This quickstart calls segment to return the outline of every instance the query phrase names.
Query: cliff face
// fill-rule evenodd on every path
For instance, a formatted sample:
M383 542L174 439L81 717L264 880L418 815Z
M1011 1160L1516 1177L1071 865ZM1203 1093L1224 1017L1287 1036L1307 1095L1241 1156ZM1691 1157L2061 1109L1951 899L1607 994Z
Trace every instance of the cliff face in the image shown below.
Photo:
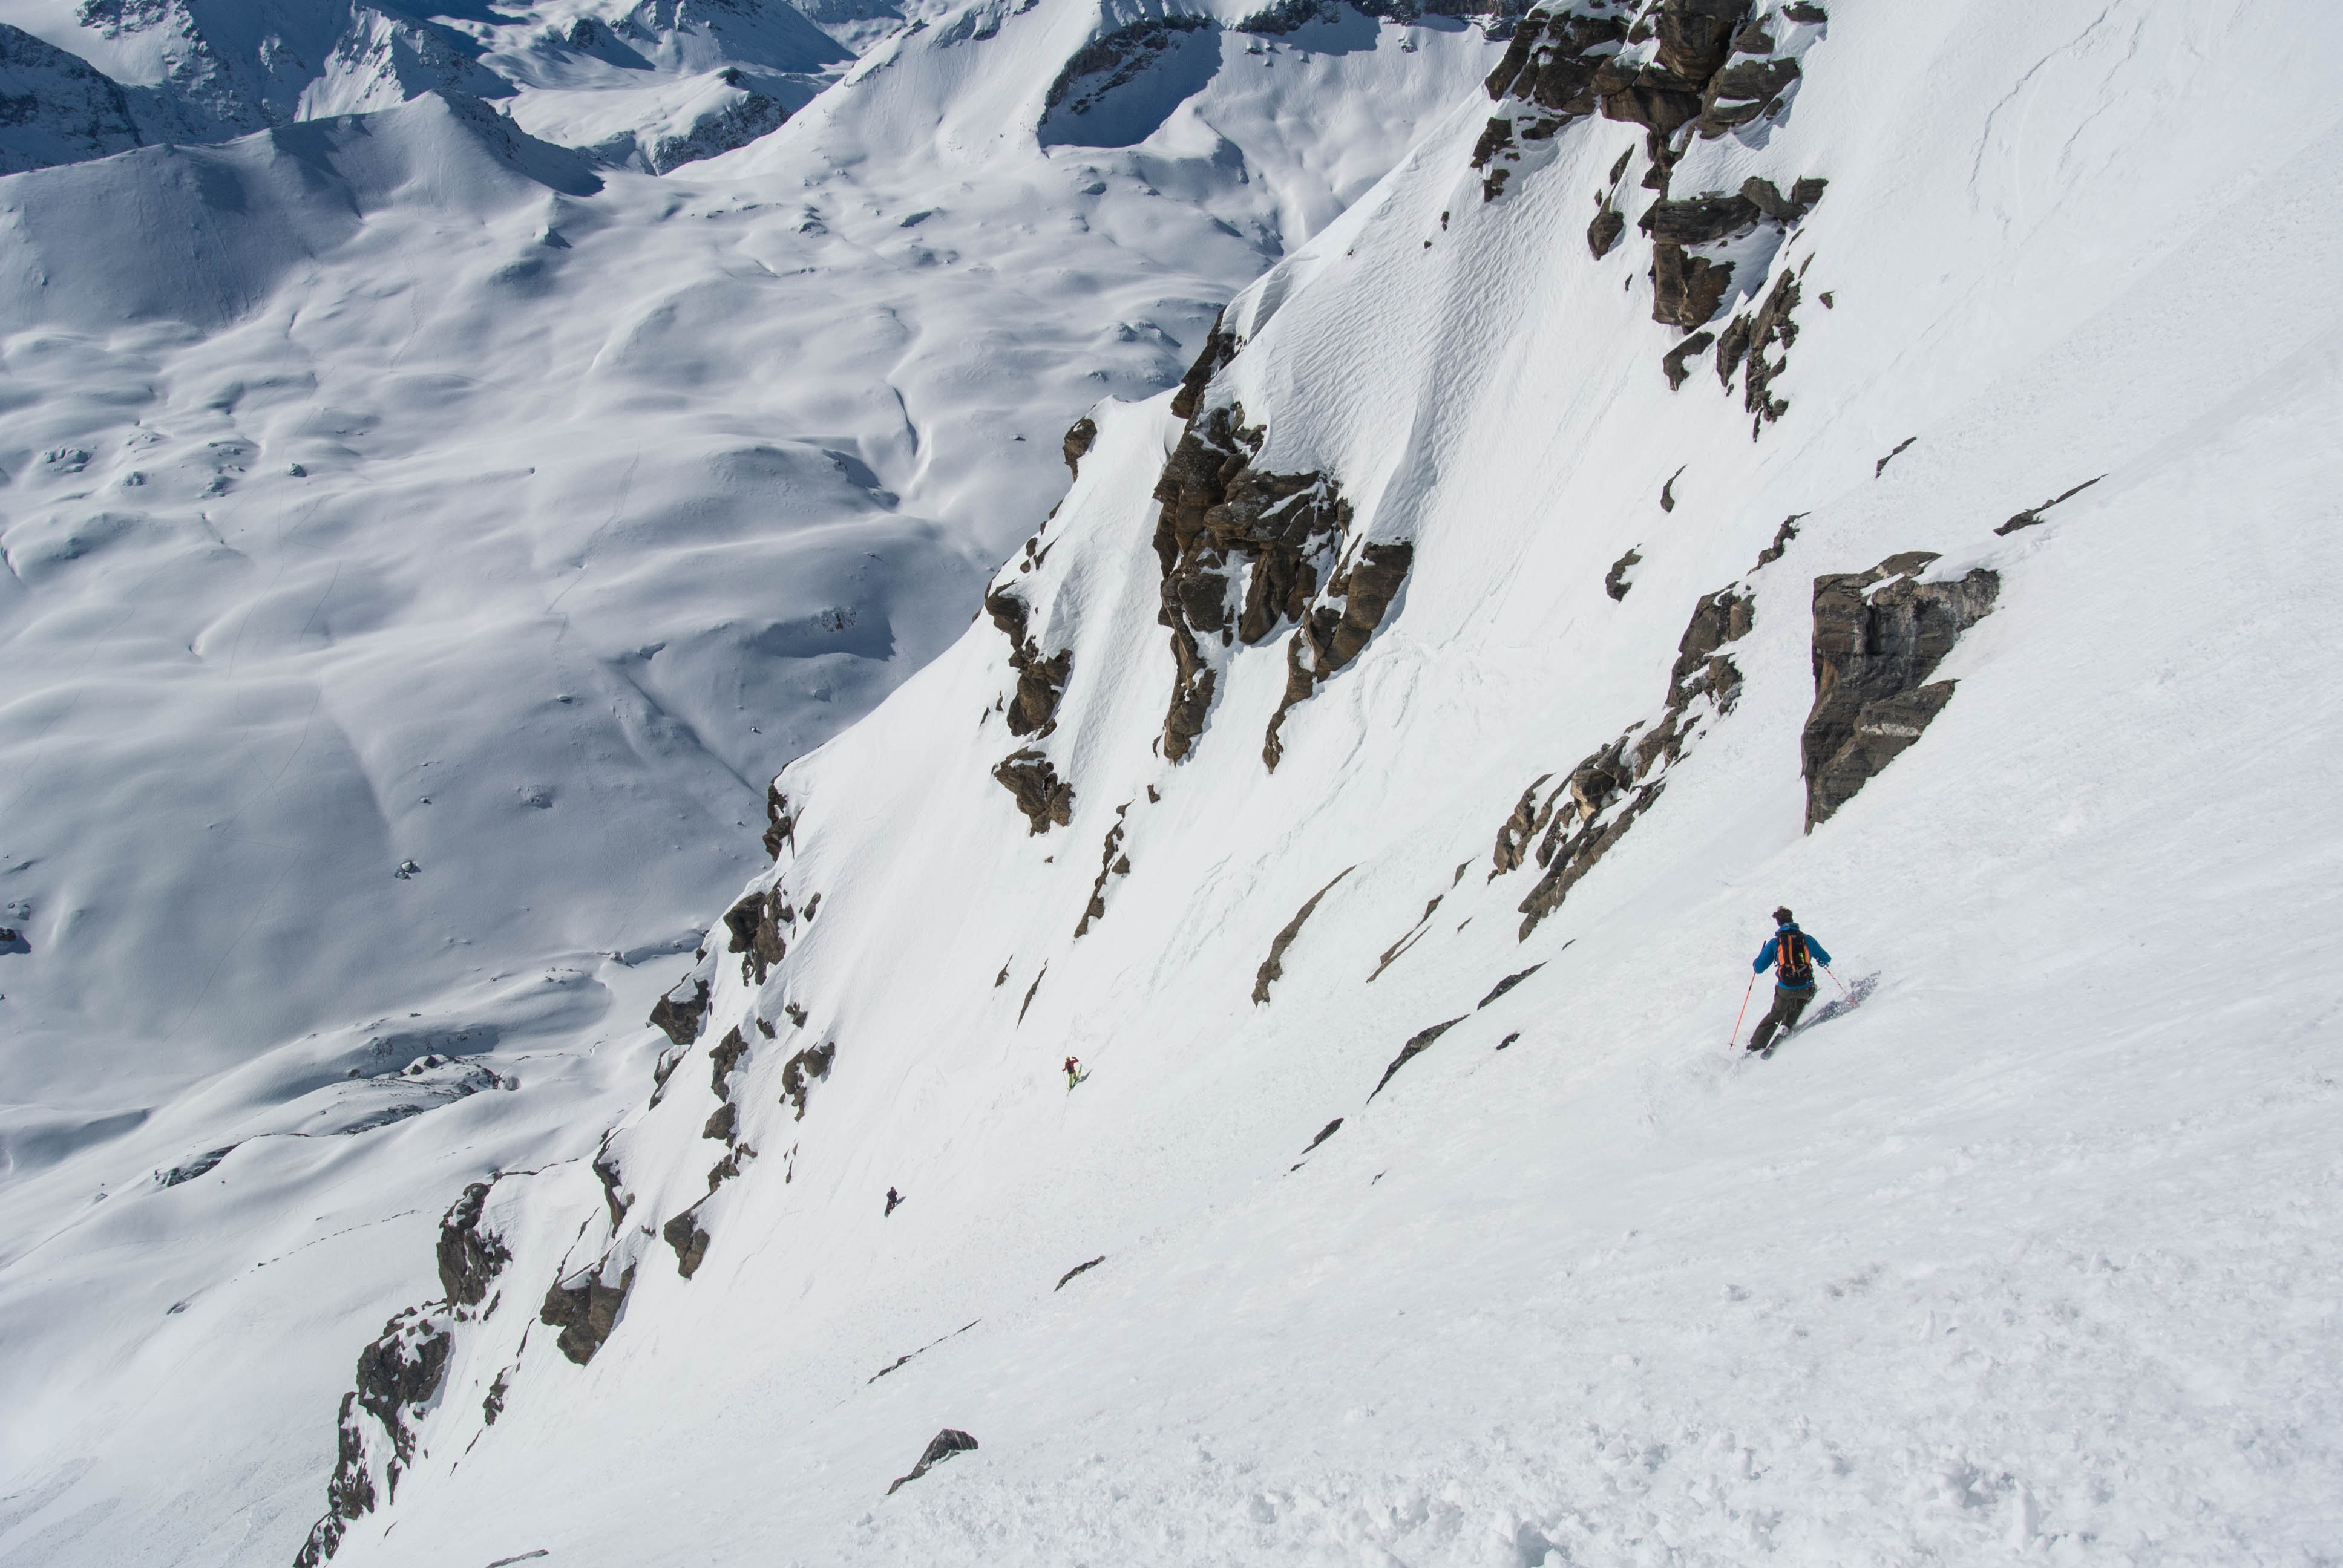
M1094 15L989 2L939 14L792 124L790 146L850 148L827 217L904 277L968 266L988 305L918 322L858 363L889 387L936 355L959 382L1019 360L986 313L1099 311L1100 355L1162 354L1141 266L1110 289L1061 259L1163 207L1048 203L1217 192L1195 246L1247 244L1338 190L1349 205L1217 311L1131 397L926 427L885 477L840 442L755 470L769 493L950 492L980 438L1021 445L1051 477L986 509L1001 566L953 603L956 638L836 737L735 799L753 877L639 966L623 1016L569 1004L553 1021L498 1051L520 1083L348 1086L315 1047L328 1121L196 1140L138 1193L72 1194L5 1302L65 1300L60 1260L252 1190L313 1194L406 1139L401 1207L374 1226L287 1227L250 1271L345 1396L315 1402L271 1526L304 1562L1057 1563L2232 1560L2337 1555L2334 838L2326 804L2343 712L2308 628L2326 624L2343 558L2332 527L2343 360L2327 272L2343 222L2343 146L2324 96L2343 24L2306 5L1929 7L1804 0L1408 8L1405 25L1331 4L1235 15ZM1733 1038L1784 903L1836 956L1823 997L1762 1064ZM104 542L49 521L5 537L24 582L54 581ZM680 304L639 350L674 376L684 322L756 339L771 318ZM362 1312L338 1279L357 1248L410 1258L411 1288ZM1423 81L1453 79L1406 156L1347 174ZM786 646L892 646L844 610L757 623ZM39 1556L85 1508L69 1477L0 1546ZM171 1292L226 1347L233 1282ZM61 496L88 451L45 444L39 495ZM508 835L560 818L558 790L521 793ZM626 891L660 858L603 852L598 874ZM555 1018L555 972L494 971ZM371 1030L364 1050L425 1052L422 1023ZM769 229L725 265L779 276ZM774 357L774 380L817 377L820 346Z
M2315 1426L2333 1331L2272 1312L2223 1332L2235 1279L2322 1291L2343 1260L2205 1220L2255 1210L2324 1159L2313 1113L2254 1087L2334 1065L2335 1048L2153 956L2181 921L2223 955L2310 949L2272 912L2317 879L2278 844L2328 746L2252 694L2268 680L2326 714L2300 641L2253 612L2281 558L2291 605L2331 598L2336 535L2308 528L2337 372L2248 306L2271 259L2303 281L2332 210L2221 195L2291 225L2285 245L2236 231L2210 192L2145 177L2247 146L2220 95L2286 28L2243 8L2216 35L2142 8L2123 41L1976 5L1911 19L1805 4L1584 3L1523 17L1496 73L1345 217L1230 304L1176 393L1098 406L1066 441L1073 490L989 587L984 618L864 721L779 777L768 871L728 918L742 957L707 960L660 1004L660 1091L608 1132L605 1203L577 1202L554 1291L618 1293L592 1359L519 1350L498 1432L397 1505L400 1551L466 1538L491 1503L516 1550L578 1528L664 1562L658 1488L728 1500L701 1552L783 1534L838 1561L1309 1561L1341 1548L1430 1563L1623 1561L1659 1537L1684 1562L2080 1549L2084 1542L2281 1538L2303 1517L2254 1462L2218 1458L2181 1493L2132 1480L2181 1432L2240 1419L2297 1479L2326 1472ZM1778 1061L1743 1065L1726 1035L1778 902L1839 955L1831 990ZM2217 1414L2179 1383L2141 1382L2127 1336L2188 1332L2256 1395ZM2270 186L2332 191L2332 148L2306 134ZM1154 29L1091 67L1141 73L1196 29ZM2202 47L2217 59L2175 97L2139 73ZM2206 821L2192 780L2217 770L2252 798ZM2127 259L2121 285L2065 266L2083 237ZM2172 1178L2154 1200L2109 1209L2096 1184L2142 1192L2136 1161ZM590 1503L534 1496L533 1476L592 1476ZM2228 771L2241 729L2289 761ZM2232 1140L2269 1160L2206 1174ZM638 1271L658 1231L679 1266ZM2204 506L2267 525L2207 530Z

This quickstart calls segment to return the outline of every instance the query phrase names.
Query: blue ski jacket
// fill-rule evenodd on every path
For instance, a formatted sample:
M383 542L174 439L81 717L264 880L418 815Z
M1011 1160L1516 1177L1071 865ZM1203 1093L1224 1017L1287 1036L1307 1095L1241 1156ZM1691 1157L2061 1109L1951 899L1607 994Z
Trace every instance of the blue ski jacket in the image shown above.
M1820 965L1832 962L1831 956L1822 944L1794 923L1781 928L1775 938L1768 940L1760 950L1753 965L1755 971L1762 973L1775 963L1780 936L1783 932L1797 930L1805 939L1815 961ZM1805 986L1781 986L1777 979L1777 989L1802 990L1814 989L1811 981Z

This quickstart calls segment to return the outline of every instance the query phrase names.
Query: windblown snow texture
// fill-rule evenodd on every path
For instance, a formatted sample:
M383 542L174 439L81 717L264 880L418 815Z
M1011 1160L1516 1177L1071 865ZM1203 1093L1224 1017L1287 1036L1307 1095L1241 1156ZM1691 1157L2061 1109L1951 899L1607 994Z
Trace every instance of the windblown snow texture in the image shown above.
M637 116L517 89L509 121L463 95L11 177L9 368L32 398L0 416L8 644L27 674L1 713L8 1097L0 1562L1070 1563L2312 1562L2343 1554L2337 1322L2335 691L2312 630L2334 618L2343 122L2325 82L2343 21L2305 2L1562 5L1519 18L1196 12L1197 26L1046 1L924 11L867 51L749 146L651 174ZM1724 1046L1750 954L1786 902L1873 988L1757 1070ZM105 242L103 191L234 232L225 178L251 193L253 260L203 284L158 226L110 283L45 261ZM543 12L578 73L723 69Z

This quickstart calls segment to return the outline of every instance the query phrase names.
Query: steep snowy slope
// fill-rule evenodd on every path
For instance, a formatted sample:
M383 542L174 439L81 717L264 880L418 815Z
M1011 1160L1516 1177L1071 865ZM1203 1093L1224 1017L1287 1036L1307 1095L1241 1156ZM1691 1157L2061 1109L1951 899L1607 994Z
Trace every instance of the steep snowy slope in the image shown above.
M2325 278L2343 220L2343 128L2317 80L2338 27L2305 5L1785 5L1704 38L1717 8L1669 4L1656 35L1592 2L1536 28L1492 99L1465 100L1374 191L1235 303L1182 397L1104 406L1067 502L996 579L984 622L775 787L772 869L733 909L628 1058L641 1096L588 1158L505 1173L449 1211L437 1280L364 1352L314 1553L346 1563L1149 1562L2312 1562L2338 1552L2336 839L2322 808L2338 716L2312 629L2333 616L2338 329ZM1848 991L1763 1063L1728 1047L1742 975L1782 900L1833 949Z
M210 1563L289 1556L313 1521L351 1350L425 1282L441 1196L489 1171L573 1158L641 1093L637 1025L725 897L759 866L764 780L868 709L968 624L990 571L1063 494L1062 432L1102 397L1144 397L1176 380L1225 297L1367 188L1503 49L1463 23L1338 23L1264 44L1216 28L1226 63L1149 137L1125 147L1041 144L1050 85L1111 18L1045 4L983 38L924 28L753 147L664 178L590 164L462 94L284 126L216 147L155 147L0 180L0 625L11 671L0 721L0 1207L1 1559ZM997 95L989 126L960 100Z

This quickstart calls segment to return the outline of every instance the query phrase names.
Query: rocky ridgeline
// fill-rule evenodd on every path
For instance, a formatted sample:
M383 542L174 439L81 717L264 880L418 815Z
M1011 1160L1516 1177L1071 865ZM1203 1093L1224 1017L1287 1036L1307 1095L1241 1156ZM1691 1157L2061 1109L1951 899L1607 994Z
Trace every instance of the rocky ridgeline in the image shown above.
M1287 712L1359 654L1382 622L1413 564L1412 544L1365 542L1351 535L1352 511L1333 478L1322 473L1278 474L1256 467L1266 428L1246 426L1241 406L1206 403L1204 392L1241 346L1218 324L1172 405L1187 424L1154 488L1160 509L1154 544L1162 573L1158 621L1171 631L1176 674L1160 744L1165 759L1175 763L1187 757L1207 723L1226 648L1261 644L1291 624L1286 690L1263 736L1263 763L1273 771L1282 754L1280 731Z
M437 1251L443 1299L397 1313L358 1357L354 1388L344 1395L338 1413L337 1465L327 1485L327 1506L296 1556L296 1568L317 1568L335 1554L351 1522L395 1501L399 1477L413 1462L418 1441L417 1422L440 1396L458 1324L488 1316L500 1302L491 1290L512 1254L503 1239L486 1226L483 1213L494 1182L469 1185L443 1218Z
M1634 224L1650 242L1654 319L1689 334L1662 361L1672 388L1689 377L1689 361L1718 345L1717 374L1728 387L1736 370L1745 371L1744 400L1760 428L1786 407L1768 390L1795 331L1789 314L1800 300L1796 281L1785 274L1758 309L1737 316L1719 333L1708 330L1742 269L1767 270L1781 242L1821 198L1826 181L1812 176L1795 178L1786 195L1774 180L1750 176L1737 190L1672 194L1674 173L1693 139L1754 132L1784 113L1804 70L1801 58L1824 35L1827 15L1805 0L1753 10L1748 0L1574 0L1537 10L1516 30L1507 55L1485 82L1499 106L1475 147L1472 166L1484 170L1483 200L1497 200L1516 173L1550 159L1536 154L1569 125L1594 116L1644 129L1641 187L1657 194ZM1598 193L1586 242L1598 263L1614 249L1627 232L1627 182L1636 156L1632 148L1614 164Z
M1534 780L1496 835L1490 879L1518 870L1532 855L1544 874L1519 904L1524 940L1660 798L1668 770L1734 706L1744 678L1725 648L1746 635L1754 624L1755 597L1738 584L1700 598L1680 643L1663 705L1656 717L1630 725L1617 739L1588 756L1549 789L1550 773Z

